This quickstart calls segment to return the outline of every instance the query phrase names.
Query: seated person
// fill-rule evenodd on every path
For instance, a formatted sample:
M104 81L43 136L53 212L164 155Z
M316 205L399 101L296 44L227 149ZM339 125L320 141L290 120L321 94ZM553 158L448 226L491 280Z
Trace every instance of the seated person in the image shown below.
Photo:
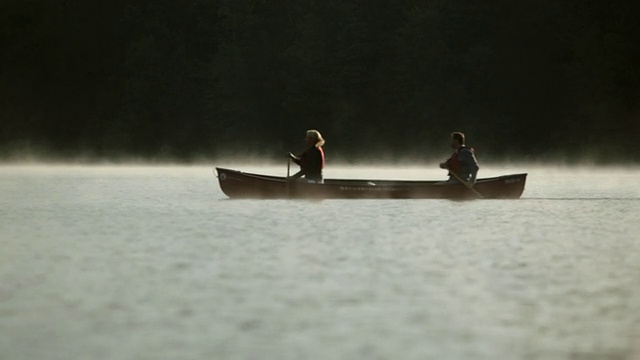
M455 150L451 157L444 162L440 164L440 168L449 170L449 181L462 182L467 186L474 186L479 168L477 160L475 156L474 149L470 148L465 145L465 135L460 132L453 132L451 135L451 147Z
M325 158L322 146L325 142L320 133L316 130L308 130L306 133L305 142L307 146L306 150L299 156L289 153L289 157L297 164L300 166L300 171L290 177L290 179L297 179L303 176L308 182L323 183L323 177L322 172L325 162Z

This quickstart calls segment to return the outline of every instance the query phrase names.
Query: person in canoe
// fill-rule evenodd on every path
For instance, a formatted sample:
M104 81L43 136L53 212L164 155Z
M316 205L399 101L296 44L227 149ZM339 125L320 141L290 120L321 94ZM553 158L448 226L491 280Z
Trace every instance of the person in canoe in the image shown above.
M448 182L458 182L462 181L467 187L472 187L476 180L477 174L479 167L475 154L474 149L470 148L465 145L465 135L461 132L451 132L451 146L454 150L454 151L450 158L439 164L440 168L449 170L449 178Z
M323 177L322 172L325 162L325 156L322 147L324 145L325 141L319 131L315 130L307 130L305 140L307 147L305 151L299 156L289 153L289 156L291 160L300 166L300 171L290 177L291 181L297 179L303 176L308 182L323 183Z

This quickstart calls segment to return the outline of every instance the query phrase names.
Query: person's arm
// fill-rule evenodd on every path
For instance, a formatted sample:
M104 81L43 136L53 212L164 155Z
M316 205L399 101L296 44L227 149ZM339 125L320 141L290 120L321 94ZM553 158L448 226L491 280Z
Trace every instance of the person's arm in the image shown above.
M297 156L290 152L289 151L289 156L291 160L298 165L300 165L300 157Z
M289 152L290 156L290 157L294 162L300 166L300 170L289 178L294 180L306 175L307 167L307 151L306 151L298 157Z
M448 159L443 162L439 164L439 167L442 169L449 169L449 165L451 158Z

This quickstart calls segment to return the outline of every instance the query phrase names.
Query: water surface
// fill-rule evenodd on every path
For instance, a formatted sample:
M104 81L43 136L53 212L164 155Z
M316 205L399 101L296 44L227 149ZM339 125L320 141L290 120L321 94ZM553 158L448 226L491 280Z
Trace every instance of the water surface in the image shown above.
M482 168L481 177L526 171L530 173L522 199L457 202L442 200L228 200L219 189L211 166L84 166L4 165L0 169L0 359L501 359L640 359L640 169L609 168ZM364 168L328 168L326 177L442 179L442 170L418 168ZM287 168L228 166L281 176Z

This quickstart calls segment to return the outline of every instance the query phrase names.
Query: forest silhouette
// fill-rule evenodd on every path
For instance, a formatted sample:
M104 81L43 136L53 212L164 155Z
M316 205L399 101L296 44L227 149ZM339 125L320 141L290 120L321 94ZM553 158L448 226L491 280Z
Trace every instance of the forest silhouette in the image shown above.
M0 6L2 52L0 56L0 158L9 159L24 151L62 158L82 155L97 159L139 158L184 161L254 153L272 159L284 159L286 151L300 150L306 129L319 129L326 138L326 156L347 159L439 158L446 155L450 131L463 131L481 159L543 161L551 159L605 163L639 162L629 147L640 139L640 3L624 0L594 1L369 0L365 1L174 0L93 2L3 0Z

